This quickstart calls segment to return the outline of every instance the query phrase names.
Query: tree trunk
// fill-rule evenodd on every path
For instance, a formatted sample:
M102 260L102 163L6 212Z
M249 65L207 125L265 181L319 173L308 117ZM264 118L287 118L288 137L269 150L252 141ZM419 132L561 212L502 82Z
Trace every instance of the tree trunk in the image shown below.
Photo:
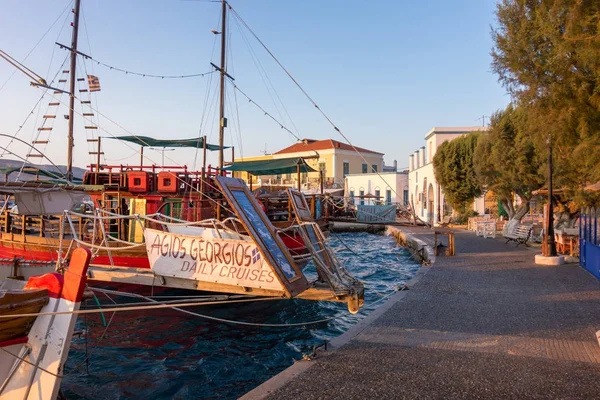
M529 199L525 200L526 199L522 199L522 201L520 205L516 211L514 213L513 217L511 218L520 222L523 217L529 212L530 208L530 203Z
M502 205L508 216L509 220L512 219L515 214L515 211L514 206L511 200L509 199L500 199L500 201Z
M530 208L530 203L529 199L522 199L521 203L516 210L511 199L500 199L501 202L504 208L508 215L509 220L515 220L520 222L523 217L529 212Z

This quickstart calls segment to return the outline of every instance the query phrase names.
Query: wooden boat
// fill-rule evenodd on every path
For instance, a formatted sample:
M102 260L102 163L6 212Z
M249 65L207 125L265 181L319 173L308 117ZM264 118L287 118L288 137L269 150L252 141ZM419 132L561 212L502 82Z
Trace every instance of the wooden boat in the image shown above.
M299 217L296 233L306 243L318 274L317 278L310 280L303 271L297 259L284 244L255 198L240 179L218 177L217 182L237 217L232 230L225 227L205 228L201 232L196 228L188 234L176 233L147 228L143 233L152 271L152 278L177 281L192 287L205 290L285 298L298 298L346 302L351 313L357 313L364 300L364 286L347 273L327 246L322 232L317 223L301 221L310 215L305 198L300 192L291 191L291 196Z
M72 186L72 145L68 146L66 183L58 186L35 183L0 186L0 193L13 196L19 213L5 211L0 218L0 265L0 276L30 276L34 271L47 270L69 263L72 249L82 246L93 251L94 255L90 269L90 279L95 281L204 290L232 293L253 293L283 297L297 297L308 291L305 298L351 301L351 309L356 311L361 303L363 288L340 267L320 259L326 248L321 238L312 242L302 224L308 220L300 217L289 196L286 210L273 210L267 204L267 212L247 213L231 193L249 193L248 188L235 190L228 195L224 193L227 171L223 158L223 130L226 123L223 110L225 69L225 22L221 38L222 65L214 68L221 74L221 102L218 145L207 144L205 137L191 139L167 140L138 136L124 136L114 138L140 145L141 165L133 166L100 165L101 138L91 140L97 143L97 164L89 166L80 186ZM290 282L282 282L276 293L238 283L225 285L157 273L148 257L148 240L146 232L157 231L164 236L177 235L172 230L181 227L191 232L188 236L198 236L193 230L198 228L210 233L211 225L220 225L214 234L220 235L237 218L235 225L242 229L240 240L254 241L255 251L266 258L279 247L276 264L272 258L269 268L277 275L277 268L296 272ZM149 147L193 147L198 149L219 151L219 167L214 169L204 163L201 171L191 171L185 166L143 165L143 149ZM322 264L317 285L327 284L314 291L302 271L302 265L310 261ZM301 159L295 158L289 163L284 159L275 160L278 171L307 171L310 167ZM70 83L76 81L77 40L71 47L59 45L71 54ZM77 211L72 208L86 196L91 199L90 208ZM77 34L79 4L77 0L74 9L74 39ZM69 122L73 120L73 85L71 85ZM329 269L339 277L328 282L324 277ZM259 223L262 228L260 237L252 233ZM222 0L223 22L227 11L227 2ZM72 124L68 123L70 143L73 137ZM247 200L254 207L256 201L251 194ZM280 264L288 258L288 265ZM316 215L309 215L312 222ZM244 221L248 216L255 219Z
M63 275L54 273L33 277L27 281L5 280L0 283L0 398L13 399L55 399L58 395L64 367L68 354L77 315L72 312L79 309L86 283L87 270L91 253L84 249L75 249L70 265ZM55 312L64 312L64 314L46 315Z

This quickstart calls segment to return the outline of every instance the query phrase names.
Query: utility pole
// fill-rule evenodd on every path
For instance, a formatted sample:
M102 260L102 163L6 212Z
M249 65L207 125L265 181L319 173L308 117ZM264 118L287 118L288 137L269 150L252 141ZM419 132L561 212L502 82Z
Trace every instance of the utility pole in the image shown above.
M481 115L483 116L477 119L478 120L482 120L482 125L483 127L487 126L485 124L485 119L490 117L483 115Z
M226 73L225 69L226 57L226 8L227 4L225 0L222 0L222 18L221 41L220 77L220 92L219 129L219 174L222 174L222 169L224 165L223 149L224 143L224 129L227 123L224 116L225 98L225 77Z
M75 0L75 7L72 11L74 14L71 50L70 67L70 89L69 110L68 133L67 165L67 180L72 182L73 174L72 170L74 139L73 133L74 123L74 109L75 91L76 71L77 51L78 35L80 6L80 0Z

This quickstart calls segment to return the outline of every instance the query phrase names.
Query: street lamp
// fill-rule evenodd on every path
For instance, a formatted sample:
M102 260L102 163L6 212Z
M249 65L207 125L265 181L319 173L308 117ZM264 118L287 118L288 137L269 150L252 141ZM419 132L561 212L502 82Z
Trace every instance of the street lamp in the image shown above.
M152 147L148 149L159 151L161 151L162 155L162 165L160 166L164 167L165 163L164 162L164 152L167 151L173 151L176 149L169 149L162 147L164 148L152 148Z
M547 227L546 244L545 248L546 252L545 256L549 257L553 257L557 256L554 236L553 219L552 194L553 194L552 179L553 166L552 163L552 139L550 134L547 139L548 149L548 216Z

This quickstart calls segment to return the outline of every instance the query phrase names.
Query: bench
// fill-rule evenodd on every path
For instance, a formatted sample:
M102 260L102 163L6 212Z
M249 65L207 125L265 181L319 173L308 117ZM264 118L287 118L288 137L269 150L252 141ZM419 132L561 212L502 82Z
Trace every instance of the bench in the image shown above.
M517 248L521 243L529 247L528 242L530 238L533 227L532 225L525 225L516 223L511 225L510 223L506 225L507 230L503 233L503 237L507 239L506 243L513 241L517 242Z
M440 224L441 227L448 227L452 222L452 216L447 215L449 216L444 216L441 223Z

